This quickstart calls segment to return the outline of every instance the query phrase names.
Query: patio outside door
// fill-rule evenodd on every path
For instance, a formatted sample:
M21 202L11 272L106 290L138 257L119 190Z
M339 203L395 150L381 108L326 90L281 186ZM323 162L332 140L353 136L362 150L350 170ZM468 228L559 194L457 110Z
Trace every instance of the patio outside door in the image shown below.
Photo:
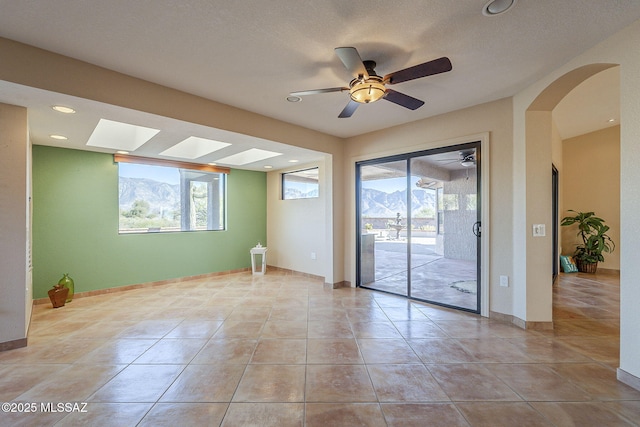
M480 228L479 195L480 143L471 143L451 147L357 163L358 201L358 285L433 303L474 312L480 312L480 279L479 268Z

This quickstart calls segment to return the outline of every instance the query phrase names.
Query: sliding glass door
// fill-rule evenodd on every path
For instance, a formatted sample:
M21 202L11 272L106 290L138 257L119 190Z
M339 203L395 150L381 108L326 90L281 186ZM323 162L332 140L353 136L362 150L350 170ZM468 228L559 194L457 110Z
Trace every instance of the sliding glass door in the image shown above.
M480 162L480 143L471 143L461 145L357 163L358 203L358 285L433 303L475 312L480 310L479 250L480 246L479 178Z
M407 175L406 160L392 161L364 165L359 168L361 177L360 203L362 230L360 237L361 246L360 265L361 284L376 289L407 296L408 270L407 221Z

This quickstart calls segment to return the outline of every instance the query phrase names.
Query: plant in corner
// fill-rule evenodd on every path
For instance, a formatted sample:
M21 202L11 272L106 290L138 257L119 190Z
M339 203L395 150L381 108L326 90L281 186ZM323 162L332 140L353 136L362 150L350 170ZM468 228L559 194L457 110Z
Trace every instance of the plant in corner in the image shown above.
M579 212L572 210L568 210L576 215L568 216L562 219L561 226L571 226L577 223L578 229L577 236L581 238L582 242L577 244L573 256L580 272L595 273L597 268L597 263L604 261L603 252L610 253L615 249L615 244L611 238L606 234L610 227L606 225L604 219L595 216L594 212Z

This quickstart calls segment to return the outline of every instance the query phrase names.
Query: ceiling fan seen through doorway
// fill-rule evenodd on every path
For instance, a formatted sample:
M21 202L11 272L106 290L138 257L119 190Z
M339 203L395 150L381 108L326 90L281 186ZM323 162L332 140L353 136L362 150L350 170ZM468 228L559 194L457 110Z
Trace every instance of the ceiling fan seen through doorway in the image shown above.
M436 160L443 165L451 164L456 162L465 167L471 167L476 165L475 150L466 150L464 151L459 151L457 158L440 159Z
M392 85L420 78L451 71L453 66L447 57L443 57L407 68L388 74L383 77L377 75L375 71L376 62L371 60L363 61L355 47L339 47L335 49L336 54L353 77L348 87L339 87L292 92L290 96L295 97L334 92L350 92L350 100L338 117L343 118L351 117L359 105L373 102L383 99L414 111L424 105L424 101L385 87L388 85Z

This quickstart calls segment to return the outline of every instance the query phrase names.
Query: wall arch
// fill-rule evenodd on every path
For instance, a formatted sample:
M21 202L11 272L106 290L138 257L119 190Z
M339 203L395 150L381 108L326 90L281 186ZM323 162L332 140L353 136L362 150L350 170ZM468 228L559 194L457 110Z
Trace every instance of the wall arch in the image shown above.
M525 312L524 317L526 327L548 329L553 328L552 309L552 245L550 227L552 223L551 185L552 145L555 130L552 115L552 111L565 96L583 82L598 73L619 65L610 63L594 63L578 67L564 74L546 86L530 104L525 112L525 137L524 164L526 189L523 200L525 204L523 225L513 237L520 241L519 248L521 253L526 255L522 263L525 271L520 271L520 281L526 284L526 289L518 296L524 299ZM533 237L531 230L534 224L549 224L546 237Z

